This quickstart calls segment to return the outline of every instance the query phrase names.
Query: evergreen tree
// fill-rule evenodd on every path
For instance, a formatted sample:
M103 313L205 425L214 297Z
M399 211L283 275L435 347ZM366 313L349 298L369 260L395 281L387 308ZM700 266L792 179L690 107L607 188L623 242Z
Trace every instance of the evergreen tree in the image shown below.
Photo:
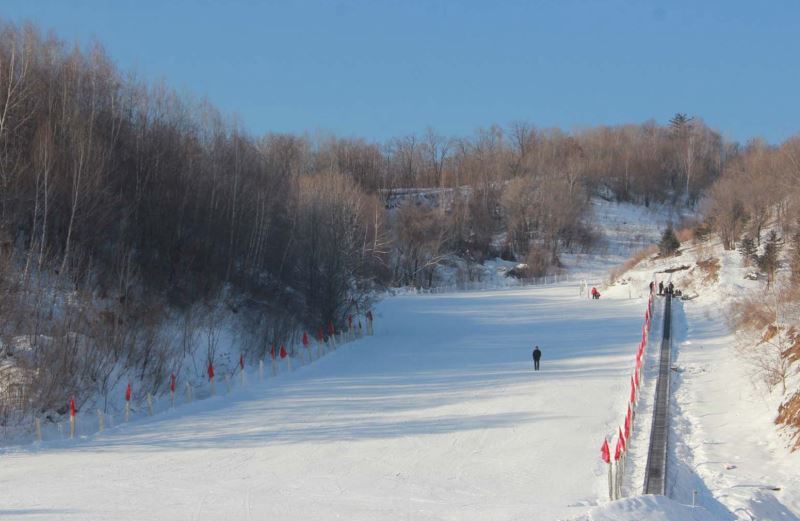
M682 137L686 135L691 129L694 117L690 117L683 113L677 113L669 120L669 125L674 135Z
M758 264L759 268L766 272L768 277L768 288L772 283L779 264L779 255L781 247L780 240L776 232L772 230L769 235L766 243L764 247L764 251L762 255L758 257Z
M750 266L753 262L757 262L757 247L752 237L746 235L741 241L738 250L741 255L742 255L744 264L746 266Z
M680 243L675 234L671 224L665 230L659 244L659 252L661 256L666 256L673 255L680 248Z
M791 275L793 283L797 285L800 284L800 228L792 237L791 241L790 262Z

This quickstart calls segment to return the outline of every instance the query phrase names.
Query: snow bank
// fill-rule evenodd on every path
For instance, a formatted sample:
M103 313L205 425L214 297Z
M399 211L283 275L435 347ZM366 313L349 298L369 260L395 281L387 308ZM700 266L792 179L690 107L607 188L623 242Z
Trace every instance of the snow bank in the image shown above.
M701 507L693 507L681 504L663 496L646 495L619 500L593 509L585 515L574 519L577 521L712 521L716 521L720 519Z

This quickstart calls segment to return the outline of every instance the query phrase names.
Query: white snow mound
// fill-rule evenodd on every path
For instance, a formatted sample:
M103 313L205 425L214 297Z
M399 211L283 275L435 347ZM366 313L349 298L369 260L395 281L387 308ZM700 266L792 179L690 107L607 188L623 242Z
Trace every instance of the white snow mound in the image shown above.
M586 514L573 521L639 521L643 520L652 521L718 521L719 518L715 517L702 507L693 507L682 504L663 496L644 495L615 501L593 509Z

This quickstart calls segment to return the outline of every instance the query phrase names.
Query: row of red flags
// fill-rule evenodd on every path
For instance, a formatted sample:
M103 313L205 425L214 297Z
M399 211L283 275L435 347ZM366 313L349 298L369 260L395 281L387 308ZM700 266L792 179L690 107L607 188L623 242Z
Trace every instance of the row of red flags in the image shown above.
M288 355L286 348L282 344L277 354L274 344L270 351L271 360L275 360L278 355L281 359L285 359ZM215 375L213 361L209 361L207 369L207 373L209 380L213 380ZM75 398L71 397L69 403L70 418L74 418L76 413ZM125 392L125 401L130 403L132 392L132 388L131 383L128 383ZM172 372L170 380L170 392L174 393L176 389L176 375ZM304 331L302 339L303 347L308 348L310 343L308 333ZM317 334L317 340L321 342L324 341L323 327L320 327ZM327 328L330 337L335 334L335 327L331 321ZM239 364L240 370L244 370L245 363L244 359L244 355L240 353ZM373 317L371 311L366 311L366 319L372 323ZM348 324L350 329L352 329L353 319L352 315L348 315Z
M650 329L652 316L653 293L651 289L642 330L641 340L636 353L635 370L631 376L630 385L630 396L628 402L626 415L623 423L624 427L619 427L617 437L617 442L614 454L614 461L618 461L627 448L627 441L630 436L633 421L634 411L640 384L640 377L643 361L644 350L647 344L648 334ZM611 464L611 453L607 437L601 447L601 458L607 464ZM651 283L651 288L654 287Z

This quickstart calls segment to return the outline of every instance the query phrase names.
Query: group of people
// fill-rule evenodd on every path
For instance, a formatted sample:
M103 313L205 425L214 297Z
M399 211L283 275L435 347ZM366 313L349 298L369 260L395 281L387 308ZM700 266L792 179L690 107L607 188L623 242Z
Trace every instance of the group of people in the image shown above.
M664 281L660 281L658 286L659 292L658 290L658 295L662 296L663 295L675 295L674 283L670 282L665 286L663 282Z

